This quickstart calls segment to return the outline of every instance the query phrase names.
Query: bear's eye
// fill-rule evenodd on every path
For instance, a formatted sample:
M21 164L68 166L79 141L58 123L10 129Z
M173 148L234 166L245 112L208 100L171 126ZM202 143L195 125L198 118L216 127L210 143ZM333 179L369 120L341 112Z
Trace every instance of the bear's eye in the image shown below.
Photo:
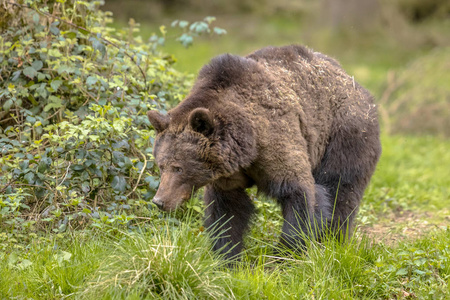
M176 173L182 173L182 171L183 171L181 167L173 166L172 169L173 172Z

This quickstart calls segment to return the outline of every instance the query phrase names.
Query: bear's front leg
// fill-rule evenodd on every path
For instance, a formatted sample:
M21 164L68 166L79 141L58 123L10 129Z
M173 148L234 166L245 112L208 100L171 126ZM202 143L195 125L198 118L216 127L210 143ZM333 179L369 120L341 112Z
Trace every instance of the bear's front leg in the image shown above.
M317 234L316 231L314 214L315 198L314 186L310 187L291 182L292 183L284 182L284 186L279 186L280 188L276 197L281 205L284 219L280 243L282 247L286 247L295 251L301 251L305 250L306 240L312 238Z
M213 184L206 185L204 198L206 205L206 214L205 227L210 231L213 238L214 245L213 249L223 254L229 258L236 258L242 249L242 240L244 234L248 229L252 215L255 209L253 204L244 189L223 190Z

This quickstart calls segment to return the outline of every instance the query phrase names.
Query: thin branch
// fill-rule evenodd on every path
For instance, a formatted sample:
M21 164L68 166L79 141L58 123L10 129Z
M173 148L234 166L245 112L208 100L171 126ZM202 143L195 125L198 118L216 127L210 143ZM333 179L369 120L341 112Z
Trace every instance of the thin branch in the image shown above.
M0 191L1 194L5 194L4 193L8 187L12 185L15 180L15 178L12 178Z
M137 188L142 176L145 171L147 164L147 160L145 156L140 150L136 149L141 155L144 159L144 166L143 166L138 178L136 184L131 192L126 195L127 199L132 193L134 193Z
M4 119L0 120L0 124L3 123L5 123L11 120L15 120L14 119L13 117L11 117Z
M59 187L65 180L68 174L69 170L70 167L72 163L70 162L69 161L69 165L68 165L64 176L60 183L55 187Z
M34 184L16 183L8 183L8 184L4 189L3 188L1 192L2 192L9 186L14 186L12 187L21 186L33 187L42 188L48 188L46 189L51 190L53 189L47 186L43 186Z

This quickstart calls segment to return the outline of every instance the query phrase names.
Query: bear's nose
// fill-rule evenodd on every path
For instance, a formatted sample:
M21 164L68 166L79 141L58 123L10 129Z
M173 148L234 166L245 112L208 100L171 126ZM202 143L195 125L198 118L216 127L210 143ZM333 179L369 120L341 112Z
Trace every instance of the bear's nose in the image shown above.
M152 200L152 201L159 209L163 209L163 204L160 198L156 197L155 196Z

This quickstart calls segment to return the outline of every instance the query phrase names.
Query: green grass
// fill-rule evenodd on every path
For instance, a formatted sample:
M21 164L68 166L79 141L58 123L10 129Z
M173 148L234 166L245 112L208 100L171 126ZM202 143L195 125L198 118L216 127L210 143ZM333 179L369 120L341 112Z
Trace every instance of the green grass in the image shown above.
M449 166L450 160L450 141L434 137L394 136L384 136L382 140L383 148L382 156L365 197L365 209L369 209L376 213L383 213L387 210L395 211L406 210L429 212L442 217L449 214L450 200L450 170Z
M278 209L272 201L256 203L260 211L248 239L243 261L234 269L226 269L224 261L210 250L211 242L200 226L201 215L197 213L188 214L181 222L173 222L173 217L166 222L149 223L131 231L112 228L90 229L45 237L35 237L27 244L18 244L16 240L8 240L3 233L1 240L4 252L0 254L0 299L183 299L438 299L442 299L450 295L450 229L443 225L448 215L450 178L447 167L449 142L430 137L389 137L383 136L383 154L378 168L366 193L359 218L360 224L352 240L343 245L329 241L322 244L311 243L306 254L301 256L291 255L277 259L271 256L273 246L277 241L280 222ZM407 211L417 215L418 220L441 224L412 237L405 236L387 242L384 236L397 234L386 229L402 225L401 212ZM384 225L383 230L371 230L374 225ZM403 223L404 228L417 225ZM198 199L189 206L198 204ZM388 219L388 215L399 220Z
M365 239L355 239L344 245L327 242L323 244L310 244L307 255L287 258L284 262L277 263L270 257L262 257L257 261L245 261L234 270L225 269L221 260L210 253L206 235L190 236L183 226L168 233L122 233L116 238L103 237L89 232L90 238L80 233L72 235L73 242L61 245L61 250L55 250L60 244L55 241L45 247L29 249L28 266L1 263L0 297L10 299L58 299L62 298L105 299L296 299L383 299L402 298L406 295L413 295L420 299L442 299L448 292L450 273L450 230L435 231L415 241L400 243L394 246L372 243Z
M2 258L0 266L0 299L59 299L65 296L73 295L85 284L87 279L101 264L101 253L104 253L106 241L100 238L93 231L71 233L63 237L59 235L52 236L51 239L41 238L36 238L24 249L7 251ZM11 244L12 249L17 245Z

